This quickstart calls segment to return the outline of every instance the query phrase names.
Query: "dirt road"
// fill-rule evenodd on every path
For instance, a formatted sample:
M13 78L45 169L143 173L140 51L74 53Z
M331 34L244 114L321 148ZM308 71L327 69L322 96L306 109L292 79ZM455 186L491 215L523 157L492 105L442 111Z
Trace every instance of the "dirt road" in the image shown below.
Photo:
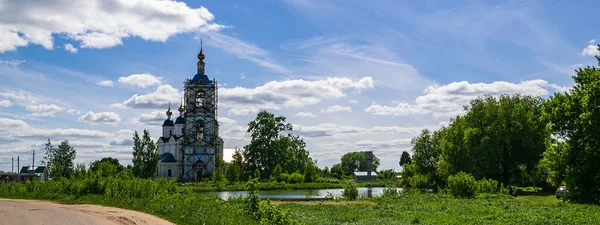
M93 205L68 205L43 201L31 200L0 199L0 224L5 225L26 225L33 224L56 225L98 225L103 224L114 225L171 225L172 223L151 215L130 210Z

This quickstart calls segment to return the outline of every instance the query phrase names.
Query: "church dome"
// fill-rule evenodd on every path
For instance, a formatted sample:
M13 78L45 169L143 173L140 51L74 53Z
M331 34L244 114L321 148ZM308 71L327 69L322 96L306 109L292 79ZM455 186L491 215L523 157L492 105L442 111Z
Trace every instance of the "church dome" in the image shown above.
M181 116L180 116L176 118L175 124L185 124L185 119Z
M164 127L167 126L174 126L174 124L173 120L169 119L168 119L166 120L165 120L162 126Z

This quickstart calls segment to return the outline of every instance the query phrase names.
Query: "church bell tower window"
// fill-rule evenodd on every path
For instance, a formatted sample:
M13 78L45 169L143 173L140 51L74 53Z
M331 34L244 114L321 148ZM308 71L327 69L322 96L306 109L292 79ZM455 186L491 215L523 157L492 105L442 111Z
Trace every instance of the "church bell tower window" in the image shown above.
M198 140L199 140L203 139L204 135L204 124L202 120L198 120L196 123L196 135Z
M197 92L196 99L196 104L198 107L202 107L204 102L205 95L204 92L199 92L198 94Z

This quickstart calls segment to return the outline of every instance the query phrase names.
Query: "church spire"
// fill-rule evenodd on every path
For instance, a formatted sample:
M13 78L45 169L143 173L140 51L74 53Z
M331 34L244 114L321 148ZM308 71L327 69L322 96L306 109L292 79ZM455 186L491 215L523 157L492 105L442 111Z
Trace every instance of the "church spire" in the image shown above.
M170 101L169 103L169 107L167 112L166 113L168 117L168 119L171 119L172 112L170 106Z
M197 74L204 75L205 71L205 64L203 60L204 60L205 56L203 52L202 40L202 36L200 46L201 47L200 52L197 56L198 60L197 67Z

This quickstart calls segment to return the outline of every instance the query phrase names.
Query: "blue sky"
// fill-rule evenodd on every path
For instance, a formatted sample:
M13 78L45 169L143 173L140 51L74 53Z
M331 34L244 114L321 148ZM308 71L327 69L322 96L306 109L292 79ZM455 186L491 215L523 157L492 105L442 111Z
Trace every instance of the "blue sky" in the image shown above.
M22 165L29 164L31 150L37 150L36 165L44 154L43 145L49 137L55 145L67 138L77 149L77 162L88 164L103 157L117 157L125 164L131 164L131 132L149 129L155 138L159 136L167 105L178 107L184 80L195 75L200 36L204 41L206 73L219 82L219 119L226 148L243 147L250 139L245 133L246 125L261 108L286 117L307 143L307 148L321 167L333 165L345 152L371 150L381 159L383 169L400 169L398 163L401 152L411 148L410 141L423 128L436 129L448 123L449 118L462 113L460 108L474 97L485 94L522 93L546 97L556 91L566 91L572 84L571 77L578 66L597 65L595 58L600 32L596 27L594 16L600 14L600 7L592 1L322 1L302 0L266 1L172 1L130 0L46 1L38 2L0 0L0 154L0 170L10 171L10 158L20 156Z

